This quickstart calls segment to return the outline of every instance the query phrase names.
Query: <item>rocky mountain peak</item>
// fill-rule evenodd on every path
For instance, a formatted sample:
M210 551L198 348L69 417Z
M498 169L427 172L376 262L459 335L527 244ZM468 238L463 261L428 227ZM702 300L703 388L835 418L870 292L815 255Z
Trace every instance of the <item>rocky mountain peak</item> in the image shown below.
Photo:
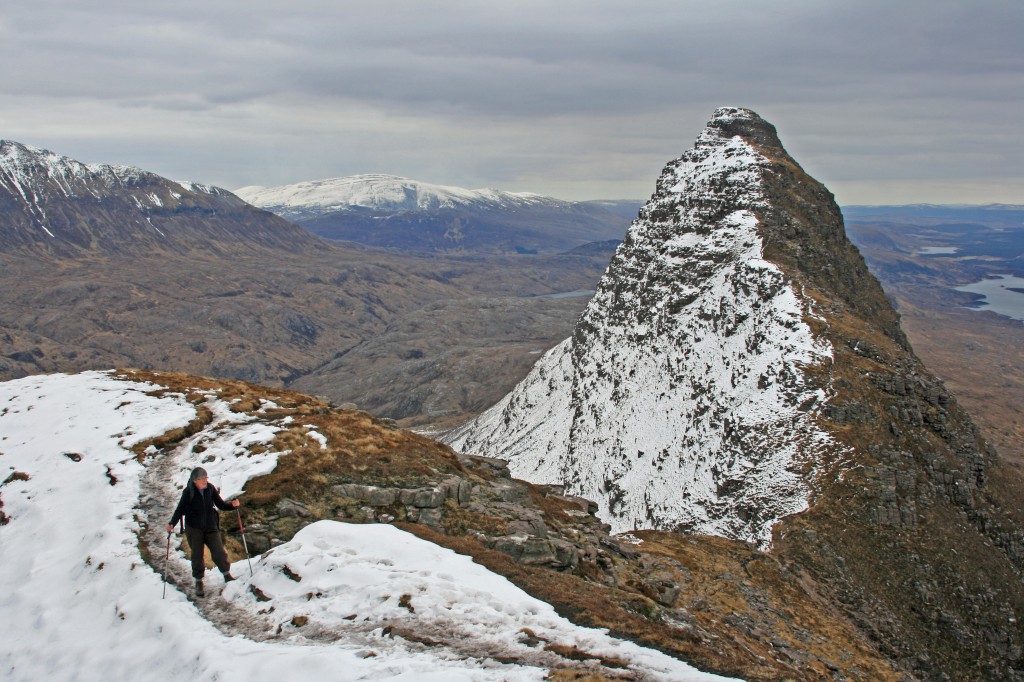
M782 144L778 137L775 127L751 110L738 107L723 107L716 109L706 127L703 137L711 138L715 133L719 138L724 139L739 136L758 147L770 147L782 149ZM702 139L698 139L698 145L702 143Z
M71 197L85 190L84 184L95 181L106 187L123 187L144 182L159 180L159 176L131 166L103 164L85 164L55 152L10 140L0 140L0 182L7 187L29 192L48 189Z
M807 576L898 668L918 679L1017 679L1024 656L1024 595L1019 588L1024 570L1024 479L1000 460L953 397L914 355L900 329L898 316L845 233L842 217L829 190L806 174L778 143L774 128L746 109L719 109L690 150L667 165L570 337L543 357L524 381L494 407L447 437L454 448L506 459L513 474L538 483L565 485L567 492L599 501L599 515L615 529L652 528L746 540L769 550L792 575Z
M767 185L773 162L733 129L766 140L775 130L747 109L719 109L692 149L665 167L654 194L631 227L571 338L545 356L510 396L452 437L454 446L509 459L513 473L538 482L566 484L573 493L598 500L607 521L617 530L640 528L684 529L769 544L772 526L782 517L806 508L809 492L800 468L842 448L815 424L816 408L827 398L827 389L808 379L803 368L828 362L832 349L812 332L806 320L816 315L813 301L799 293L783 269L764 257L763 216L774 211Z
M815 468L838 457L846 448L819 424L818 413L834 391L820 375L833 361L833 343L811 327L828 323L828 316L847 310L906 349L896 313L844 232L841 213L829 191L807 175L783 148L774 127L748 108L718 108L692 148L665 166L651 198L631 226L571 338L545 356L526 379L498 405L449 437L454 446L509 459L513 473L539 482L566 484L573 493L599 500L606 519L617 529L657 528L716 534L768 545L776 522L807 507Z

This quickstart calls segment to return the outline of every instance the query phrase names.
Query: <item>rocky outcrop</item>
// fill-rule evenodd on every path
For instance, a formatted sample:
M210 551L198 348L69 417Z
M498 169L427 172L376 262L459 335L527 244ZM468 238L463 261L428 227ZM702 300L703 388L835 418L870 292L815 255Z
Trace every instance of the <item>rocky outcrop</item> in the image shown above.
M609 553L636 559L637 552L610 534L610 527L595 516L598 506L592 501L565 495L562 486L537 486L512 478L504 461L484 457L460 456L465 474L442 478L431 484L407 488L382 486L354 482L334 484L318 502L320 507L332 510L333 519L362 522L407 522L425 525L441 532L466 532L482 545L503 553L522 564L569 571L586 570L589 575L604 576L606 581L615 582L607 572L613 566ZM305 503L282 497L272 511L248 527L249 545L254 553L260 553L285 540L286 536L319 518Z

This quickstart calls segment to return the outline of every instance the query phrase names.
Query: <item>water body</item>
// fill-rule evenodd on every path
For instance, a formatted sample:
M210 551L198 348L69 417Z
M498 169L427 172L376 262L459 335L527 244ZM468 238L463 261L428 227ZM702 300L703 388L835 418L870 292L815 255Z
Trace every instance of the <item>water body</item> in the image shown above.
M554 299L571 298L587 296L592 296L597 292L594 290L578 290L576 291L564 292L534 296L534 298L543 298Z
M999 275L994 278L986 279L979 282L955 288L955 290L978 294L984 297L973 309L993 312L1019 320L1024 321L1024 278L1006 275Z
M959 251L959 247L933 246L924 247L916 253L918 255L950 255L955 254Z

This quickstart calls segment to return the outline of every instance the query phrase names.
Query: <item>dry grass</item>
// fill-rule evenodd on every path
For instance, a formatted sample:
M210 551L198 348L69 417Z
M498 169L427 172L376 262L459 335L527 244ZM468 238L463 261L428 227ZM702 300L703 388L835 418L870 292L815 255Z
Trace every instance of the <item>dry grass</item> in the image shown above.
M611 633L688 661L699 668L753 680L802 679L832 679L823 660L837 660L850 675L864 679L889 679L892 673L883 660L860 639L856 629L838 617L826 588L811 596L805 582L788 575L775 560L740 543L708 538L687 539L667 534L645 533L641 561L615 558L612 572L617 588L604 583L609 577L596 569L579 575L520 565L506 555L487 548L471 536L474 531L503 533L506 521L466 510L448 501L443 519L446 535L420 524L395 523L405 530L466 555L553 606L562 615L582 625L609 629ZM310 520L339 517L329 487L346 482L393 487L416 487L454 475L482 480L464 469L450 449L428 439L389 427L388 423L356 411L337 410L309 396L236 382L222 382L178 375L136 372L131 378L158 382L171 390L201 399L196 390L216 390L221 397L255 411L271 399L279 406L265 411L273 418L293 416L296 424L311 424L328 439L326 450L299 427L282 430L270 447L283 452L273 473L248 482L243 500L247 524L273 525L273 536L285 540ZM598 661L606 670L595 677L574 667L570 661L597 658L586 652L566 650L567 670L553 670L551 679L622 679L623 660ZM530 498L553 528L572 527L576 520L567 513L574 505L533 489ZM656 569L684 590L677 603L666 608L651 591L647 573ZM308 509L312 517L280 517L275 506L283 497L295 500ZM234 557L243 553L234 528L225 534L225 544ZM809 652L806 661L772 645L771 639L792 644L791 651Z
M15 471L10 474L3 482L0 486L5 485L14 481L26 481L30 480L30 476L26 473L18 471Z
M609 677L603 674L567 669L554 669L544 678L553 682L615 682L622 679L621 677Z
M566 659L579 661L598 660L602 666L607 668L622 669L629 667L629 662L621 658L603 656L579 649L576 645L570 646L554 643L544 646L545 650L556 654Z
M445 513L442 524L446 532L452 535L460 535L471 529L493 536L507 535L508 525L507 520L476 512L460 507L451 500L445 500Z
M27 473L16 471L10 474L0 485L1 488L5 485L14 481L26 481L30 480L30 476ZM0 526L7 525L11 519L3 512L3 501L0 497Z
M305 415L301 423L310 425L327 438L328 447L324 450L318 442L305 435L305 429L299 428L280 432L271 444L272 449L289 452L279 458L277 467L271 474L252 481L247 487L246 503L251 506L269 506L284 498L300 501L315 513L324 517L333 517L332 510L326 508L323 501L331 485L349 482L386 487L416 487L463 470L458 460L448 448L415 434L391 429L367 414L355 411Z
M834 606L819 607L794 580L783 580L773 560L743 544L715 538L686 538L663 533L644 532L642 550L649 555L669 557L688 568L692 581L678 605L688 612L699 627L689 627L681 622L667 622L657 617L662 612L654 602L626 584L627 574L622 572L619 589L584 580L581 576L519 565L508 556L484 547L471 538L446 536L417 524L398 524L405 530L470 557L490 570L504 576L529 593L553 605L559 614L587 627L607 628L611 633L687 661L701 669L752 680L806 679L831 680L833 675L822 661L790 662L769 641L779 633L801 649L812 651L818 658L841 661L849 674L875 680L898 679L884 660L864 643L856 630L838 616L830 616ZM738 613L753 618L758 630L745 634L724 620ZM820 628L824 634L808 643L801 640L803 628ZM771 594L781 586L787 587L777 598ZM780 622L788 630L771 629ZM677 574L680 584L684 584L684 574ZM751 597L741 593L752 588Z
M758 551L743 543L707 536L684 537L668 533L640 532L645 553L678 562L686 571L673 571L673 577L682 591L677 606L687 613L696 629L728 636L737 648L760 660L776 661L789 674L802 679L831 678L825 661L841 663L846 674L872 680L898 679L889 665L871 646L864 642L862 634L841 615L824 587L817 584L809 575L786 568L774 555ZM813 656L813 660L800 660L791 652L804 652Z

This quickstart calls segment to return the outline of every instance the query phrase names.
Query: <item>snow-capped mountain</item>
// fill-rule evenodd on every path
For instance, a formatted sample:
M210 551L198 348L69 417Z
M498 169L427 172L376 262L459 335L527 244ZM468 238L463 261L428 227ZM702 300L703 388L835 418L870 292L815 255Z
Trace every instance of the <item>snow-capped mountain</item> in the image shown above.
M465 452L506 458L514 474L535 482L565 484L570 492L598 499L601 516L617 530L652 527L746 539L771 552L775 560L838 598L837 608L867 633L903 672L924 680L945 675L963 679L1014 679L1024 658L1024 590L1024 517L1017 503L1024 490L1019 474L1001 461L948 390L919 362L901 331L897 314L845 233L841 214L830 192L802 170L783 148L773 127L748 109L718 109L693 147L664 168L653 196L632 225L571 337L545 355L522 383L491 410L446 436L449 443Z
M147 250L157 248L180 250L210 248L214 243L291 249L311 246L316 240L287 222L255 210L226 190L193 182L175 182L135 167L100 164L84 164L59 154L9 140L0 141L0 245L7 249L28 248L63 254L86 252L126 252L138 247Z
M809 492L800 467L841 448L814 422L826 391L805 377L804 368L830 361L831 347L813 334L805 319L814 314L812 302L797 291L778 266L764 259L757 212L769 204L762 180L770 161L741 137L726 134L726 124L750 112L722 108L698 139L695 147L665 169L653 197L631 227L572 337L548 353L514 392L451 439L455 448L507 458L514 474L538 482L566 484L576 494L599 500L604 516L619 532L634 528L672 528L768 543L775 520L806 508Z
M274 187L248 186L234 192L244 200L304 226L320 236L380 246L429 251L542 252L564 251L584 243L622 237L628 221L607 208L593 202L571 202L531 193L514 193L491 189L470 189L432 184L390 175L364 174Z
M250 203L291 219L300 219L337 210L362 208L384 211L400 211L469 208L492 210L497 209L513 210L540 204L557 207L566 207L572 203L532 193L514 193L491 189L472 189L432 184L386 174L360 174L351 176L310 181L273 187L249 186L237 189L235 194Z

